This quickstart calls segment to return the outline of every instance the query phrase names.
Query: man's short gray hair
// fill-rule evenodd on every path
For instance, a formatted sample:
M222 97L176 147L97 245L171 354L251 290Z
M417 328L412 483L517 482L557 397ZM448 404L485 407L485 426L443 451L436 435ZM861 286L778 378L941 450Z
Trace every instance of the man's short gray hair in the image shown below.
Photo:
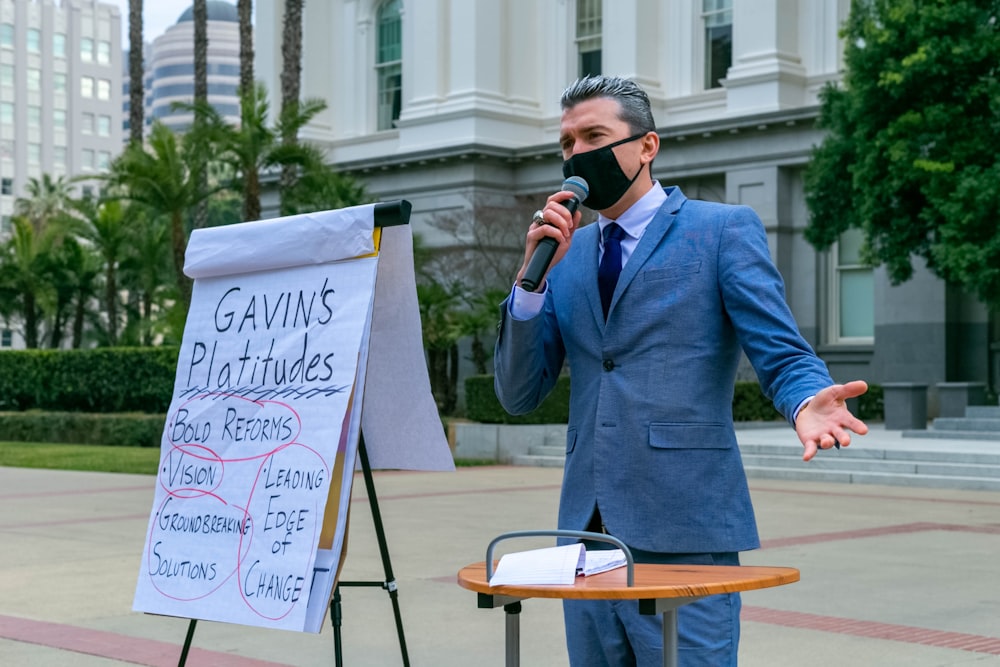
M656 130L648 96L638 84L626 78L598 75L588 75L575 81L564 90L560 101L562 110L567 110L584 101L597 98L608 98L616 100L619 104L621 111L619 118L628 124L631 132L637 134Z

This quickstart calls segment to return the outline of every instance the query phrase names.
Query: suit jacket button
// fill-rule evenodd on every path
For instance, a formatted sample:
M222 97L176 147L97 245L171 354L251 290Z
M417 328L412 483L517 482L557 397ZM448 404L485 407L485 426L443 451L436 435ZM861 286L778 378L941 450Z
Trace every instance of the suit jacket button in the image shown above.
M615 367L615 362L611 359L605 359L603 362L603 367L605 371L612 371Z

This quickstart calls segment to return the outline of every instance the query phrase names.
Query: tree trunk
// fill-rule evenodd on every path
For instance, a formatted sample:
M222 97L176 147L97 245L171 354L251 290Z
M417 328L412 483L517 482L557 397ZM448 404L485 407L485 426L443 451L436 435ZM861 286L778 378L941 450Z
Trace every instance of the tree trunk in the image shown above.
M207 0L193 0L194 32L194 100L196 107L208 103L207 64L207 49L208 45L207 26ZM194 228L199 229L204 227L208 216L208 201L201 197L195 208L194 221ZM197 185L199 193L207 191L207 173L203 168L199 173ZM196 110L195 115L195 124L201 124L201 113Z
M243 211L243 217L244 221L252 221L259 220L261 212L260 197L260 188L259 175L256 169L250 168L244 176L245 180Z
M239 18L240 68L240 88L241 100L247 99L247 95L253 93L255 89L254 78L254 52L252 18L253 0L237 0L237 9Z
M129 102L130 144L141 145L143 140L144 122L144 78L143 55L143 0L129 0Z
M183 272L186 244L186 237L182 212L174 210L171 214L171 229L172 255L177 287L185 313L190 305L191 291L191 281Z
M304 0L286 0L283 26L282 47L282 56L281 93L282 99L281 116L286 118L297 113L300 98L301 74L302 28L302 16ZM287 199L296 181L297 168L290 165L282 168L280 182L281 211L284 216L291 212L288 208ZM282 144L294 144L298 140L293 132L283 128Z
M39 347L38 324L35 296L32 292L25 292L23 295L24 313L24 336L26 349L35 349Z
M108 320L107 327L107 333L108 341L111 346L117 345L118 341L118 330L117 299L118 299L115 268L113 261L108 261L105 271L105 308Z

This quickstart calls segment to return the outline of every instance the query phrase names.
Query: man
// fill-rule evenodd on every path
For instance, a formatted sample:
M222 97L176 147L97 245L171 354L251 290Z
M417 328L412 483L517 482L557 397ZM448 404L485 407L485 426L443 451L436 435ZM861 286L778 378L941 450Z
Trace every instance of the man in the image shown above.
M738 565L738 552L759 547L759 539L733 425L731 405L740 350L745 351L765 392L796 429L808 461L821 449L850 445L850 431L864 435L868 428L846 410L844 400L866 392L864 381L835 386L824 364L801 337L785 300L783 282L770 257L763 225L751 208L688 200L677 187L660 188L650 174L660 144L646 94L634 82L614 77L585 77L563 91L560 133L564 175L582 177L590 187L584 204L600 212L598 224L579 227L580 216L563 205L571 192L553 194L526 234L525 259L512 294L501 307L502 321L495 354L496 392L505 409L517 415L534 409L551 390L565 361L570 368L571 390L566 460L558 523L561 529L607 532L628 544L638 562ZM641 616L634 601L567 601L563 606L571 665L662 665L662 630L659 616ZM740 598L735 594L711 597L681 608L678 613L680 665L714 667L737 664ZM536 294L518 286L538 242L547 236L559 242L553 260Z

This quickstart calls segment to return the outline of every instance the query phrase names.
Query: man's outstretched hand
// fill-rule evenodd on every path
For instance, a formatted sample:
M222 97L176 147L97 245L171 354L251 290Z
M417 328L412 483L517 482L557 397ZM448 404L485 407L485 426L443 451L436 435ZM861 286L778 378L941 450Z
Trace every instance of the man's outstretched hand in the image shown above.
M851 438L850 431L862 436L868 432L868 427L848 411L844 400L862 395L868 390L868 384L863 381L853 381L842 385L833 385L822 390L804 407L800 411L795 423L795 430L805 448L803 460L808 461L814 457L819 449L828 449L838 444L842 447L850 446Z

